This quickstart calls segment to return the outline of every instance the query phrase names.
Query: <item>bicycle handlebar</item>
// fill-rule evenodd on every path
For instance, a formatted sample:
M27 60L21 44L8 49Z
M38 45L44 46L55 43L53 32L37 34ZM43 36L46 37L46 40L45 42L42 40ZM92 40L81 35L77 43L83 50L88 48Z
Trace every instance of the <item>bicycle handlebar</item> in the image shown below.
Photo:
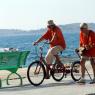
M51 44L47 41L43 42L42 43L39 47L39 44L35 44L34 46L39 48L40 53L44 52L43 51L43 47L47 44Z
M81 59L81 55L79 54L79 50L77 49L75 49L75 51L79 58Z
M43 42L43 44L39 47L44 47L45 44L51 44L47 41ZM35 46L39 45L38 44L38 43L34 45Z

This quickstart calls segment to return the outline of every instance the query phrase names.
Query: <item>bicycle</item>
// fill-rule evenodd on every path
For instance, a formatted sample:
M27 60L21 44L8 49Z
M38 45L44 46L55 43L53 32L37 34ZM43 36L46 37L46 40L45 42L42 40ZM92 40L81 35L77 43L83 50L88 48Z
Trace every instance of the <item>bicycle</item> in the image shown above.
M37 86L41 84L42 84L43 80L44 81L46 74L46 68L48 68L50 72L50 74L55 81L61 81L65 75L66 78L67 74L69 74L71 72L71 70L66 68L62 62L60 63L57 62L57 59L54 64L53 64L49 67L48 67L46 62L43 56L43 48L45 44L48 44L46 43L45 43L39 48L40 52L39 60L36 60L29 65L27 72L27 77L29 81L32 85ZM78 71L76 70L77 71L72 71L73 72L72 73ZM73 77L73 76L71 73L72 79Z
M80 69L81 65L80 64L81 56L78 49L75 50L75 51L79 58L80 59L72 63L71 70L71 75L74 81L79 81L81 77L81 71L80 73L81 70ZM85 69L88 75L91 80L92 82L92 80L91 76L86 67L85 68ZM74 72L77 68L78 72L75 72L74 74Z

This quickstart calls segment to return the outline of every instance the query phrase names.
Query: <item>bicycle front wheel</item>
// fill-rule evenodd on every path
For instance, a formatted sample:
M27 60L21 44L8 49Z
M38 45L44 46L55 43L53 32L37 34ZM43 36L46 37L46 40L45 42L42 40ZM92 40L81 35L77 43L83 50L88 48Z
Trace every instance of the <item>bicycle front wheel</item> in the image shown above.
M28 68L27 73L27 77L29 81L32 85L37 86L41 84L44 80L45 76L45 68L41 62L40 61L36 61L32 63L31 63Z
M71 70L71 76L74 81L79 81L81 77L81 67L80 69L81 65L80 67L80 61L74 61L76 62L72 63Z
M53 66L52 70L51 71L52 78L56 81L61 81L63 79L64 75L64 69L62 65L64 64L60 65L59 65L55 63Z

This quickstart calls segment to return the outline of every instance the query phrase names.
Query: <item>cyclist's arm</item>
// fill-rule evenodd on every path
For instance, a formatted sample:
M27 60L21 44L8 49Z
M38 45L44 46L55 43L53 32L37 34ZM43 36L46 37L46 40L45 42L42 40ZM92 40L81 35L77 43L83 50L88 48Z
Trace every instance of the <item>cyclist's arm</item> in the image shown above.
M40 38L36 41L35 41L33 45L35 45L44 40L44 38L42 37Z
M48 31L43 35L42 36L42 37L38 39L38 40L34 42L34 46L35 45L44 40L48 40L49 36L49 31Z

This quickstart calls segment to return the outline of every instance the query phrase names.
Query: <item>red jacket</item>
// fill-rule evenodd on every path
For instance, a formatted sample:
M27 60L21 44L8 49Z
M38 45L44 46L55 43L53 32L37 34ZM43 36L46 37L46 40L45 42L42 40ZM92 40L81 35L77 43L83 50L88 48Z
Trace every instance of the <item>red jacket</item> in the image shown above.
M63 47L64 50L66 47L65 41L61 30L59 27L55 26L55 28L53 30L49 28L48 28L47 32L41 37L47 40L51 41L52 38L55 32L57 35L57 36L50 45L50 47L53 47L59 45Z
M94 32L91 30L89 30L89 36L88 37L84 35L84 34L81 30L80 35L80 46L82 46L87 45L92 47L88 50L87 51L85 54L85 56L91 57L95 57L95 32Z

